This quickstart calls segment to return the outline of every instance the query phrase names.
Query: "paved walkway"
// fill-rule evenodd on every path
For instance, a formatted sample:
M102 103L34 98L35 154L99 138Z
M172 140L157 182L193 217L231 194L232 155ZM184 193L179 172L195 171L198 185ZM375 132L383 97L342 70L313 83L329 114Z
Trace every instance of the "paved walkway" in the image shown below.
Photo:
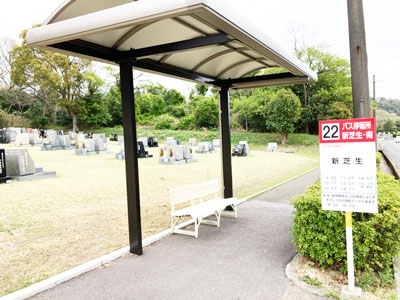
M195 239L189 236L173 235L145 248L142 256L129 255L113 262L108 266L91 271L32 298L37 299L65 300L72 299L76 300L127 299L250 299L321 299L291 285L284 272L286 265L297 254L291 242L292 208L289 204L293 196L301 193L319 177L319 168L282 186L241 205L238 219L223 218L221 228L204 225L200 226L199 238Z

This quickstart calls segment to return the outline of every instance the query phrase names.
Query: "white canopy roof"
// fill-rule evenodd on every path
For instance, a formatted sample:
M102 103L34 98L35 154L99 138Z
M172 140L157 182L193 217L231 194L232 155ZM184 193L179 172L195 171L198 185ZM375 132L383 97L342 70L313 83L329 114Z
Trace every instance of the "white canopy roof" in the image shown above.
M233 88L238 88L297 83L317 80L317 75L296 58L285 51L264 33L270 29L261 30L230 7L228 3L222 0L142 0L133 2L129 0L67 0L50 16L43 26L27 31L27 41L29 45L43 48L49 50L99 61L117 63L127 59L132 60L135 69L156 73L202 83L218 85L229 80ZM254 71L273 67L282 67L287 73L266 76L250 80L246 75Z

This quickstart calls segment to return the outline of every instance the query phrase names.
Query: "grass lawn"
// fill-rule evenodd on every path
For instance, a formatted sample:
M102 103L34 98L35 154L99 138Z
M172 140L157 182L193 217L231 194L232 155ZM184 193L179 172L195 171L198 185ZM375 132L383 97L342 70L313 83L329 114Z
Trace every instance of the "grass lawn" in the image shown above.
M29 151L37 166L42 166L47 171L57 171L57 178L25 182L15 182L0 185L0 275L0 296L11 292L123 247L128 244L128 232L126 205L125 167L123 161L115 160L115 154L108 154L88 156L76 156L73 150L49 151L42 151L38 148L28 147ZM220 153L206 154L195 154L198 162L185 165L163 165L158 163L158 148L150 148L150 152L155 157L139 160L142 226L144 238L170 227L170 209L168 188L202 181L212 178L220 177ZM251 157L232 157L234 194L239 197L246 196L319 165L318 146L299 146L296 153L267 153L264 134L250 136ZM114 153L119 151L119 146L115 141L111 146ZM263 136L264 146L258 141L253 145L251 141ZM246 139L246 133L242 133L232 139ZM184 141L188 136L174 135ZM193 135L199 138L203 132L198 132ZM153 134L163 140L158 131ZM164 136L174 136L167 131ZM140 131L141 136L149 131ZM14 148L6 144L3 148Z
M137 133L138 137L152 136L156 136L159 141L165 142L166 138L170 136L180 140L186 143L191 138L197 138L197 141L210 141L213 139L219 139L220 135L219 131L215 130L194 131L184 130L161 130L145 128L138 128ZM240 141L247 141L255 149L264 147L264 149L268 142L275 142L280 143L280 137L275 133L245 132L243 131L232 131L231 136L232 144L236 144ZM288 142L287 146L291 147L296 146L319 146L319 139L318 135L300 134L290 134L288 137ZM123 128L120 126L112 128L101 128L96 130L95 132L102 133L106 132L106 135L114 134L123 135Z

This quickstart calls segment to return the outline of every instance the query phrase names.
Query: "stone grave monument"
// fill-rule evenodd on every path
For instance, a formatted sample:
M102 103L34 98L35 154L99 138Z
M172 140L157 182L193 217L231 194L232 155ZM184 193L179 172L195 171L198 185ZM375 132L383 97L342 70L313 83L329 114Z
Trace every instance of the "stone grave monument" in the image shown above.
M69 135L64 135L60 136L60 142L62 149L74 149L75 147L71 143L70 135L68 134Z
M59 150L63 149L61 143L61 135L58 134L54 131L48 131L46 135L46 137L45 141L44 141L41 149L44 150L48 151L49 150Z
M7 136L6 131L5 129L1 129L0 132L0 144L3 144L8 143L7 140Z
M111 134L110 137L110 141L118 141L118 134Z
M145 151L145 147L142 141L137 141L137 148L138 158L148 158L153 157L153 155L149 155L148 152L149 151Z
M29 140L29 133L17 133L15 140L15 146L26 146L30 145Z
M95 150L97 154L110 153L110 151L107 147L107 143L106 145L107 140L107 138L105 143L103 139L104 138L96 138L94 137L93 139L95 143ZM105 136L104 137L105 139Z
M107 139L105 134L103 133L99 134L93 134L93 139L102 139L103 143L107 143Z
M15 142L16 138L17 132L15 131L11 128L7 128L6 133L6 137L7 143L11 143Z
M268 143L267 151L270 152L277 152L278 148L277 143Z
M240 141L239 144L235 144L233 148L232 149L232 156L249 156L250 152L249 147L247 141Z
M154 137L149 137L148 140L148 146L151 147L158 147L158 140Z
M7 176L20 181L26 180L30 180L48 178L52 178L56 176L56 172L46 172L41 168L36 168L35 164L30 155L27 149L8 149L5 151L6 171Z
M97 154L96 150L95 149L95 140L91 139L86 139L82 142L78 142L76 146L75 153L77 155L90 155Z
M145 148L149 147L148 142L148 138L146 137L139 137L137 140L137 141L141 141L143 144Z
M9 179L11 178L7 177L6 168L5 155L5 151L4 149L0 149L0 183L7 183L11 180Z
M170 148L161 148L160 150L160 154L159 163L165 164L169 164L173 165L189 163L194 162L198 161L197 160L193 158L192 153L191 147L188 145L172 145L168 147Z
M214 147L220 147L220 139L213 139L212 143Z
M210 153L215 152L215 150L213 144L209 142L199 142L198 145L198 149L197 147L196 153Z
M189 140L188 145L192 147L195 147L196 145L196 138L189 138Z
M41 146L42 142L42 140L40 138L38 133L34 132L30 133L28 133L29 137L29 144L33 146Z
M118 136L118 140L120 147L120 152L116 153L116 159L120 160L124 160L125 158L125 153L124 140L123 136Z

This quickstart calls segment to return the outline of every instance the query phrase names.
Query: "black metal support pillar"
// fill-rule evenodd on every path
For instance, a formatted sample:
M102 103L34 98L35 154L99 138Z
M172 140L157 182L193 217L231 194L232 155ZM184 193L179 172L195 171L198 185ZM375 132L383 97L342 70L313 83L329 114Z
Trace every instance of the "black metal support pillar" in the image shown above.
M134 94L133 77L132 62L120 62L120 70L121 92L123 116L124 139L125 151L126 180L127 192L128 212L129 234L130 252L138 255L142 255L142 237L141 228L140 205L139 180L138 171L137 142L136 126L135 113Z
M223 196L224 198L228 198L233 197L232 171L231 152L230 122L230 115L229 92L229 86L222 86L220 92L219 104L220 110L219 116L220 122L221 153L222 163L222 174Z

